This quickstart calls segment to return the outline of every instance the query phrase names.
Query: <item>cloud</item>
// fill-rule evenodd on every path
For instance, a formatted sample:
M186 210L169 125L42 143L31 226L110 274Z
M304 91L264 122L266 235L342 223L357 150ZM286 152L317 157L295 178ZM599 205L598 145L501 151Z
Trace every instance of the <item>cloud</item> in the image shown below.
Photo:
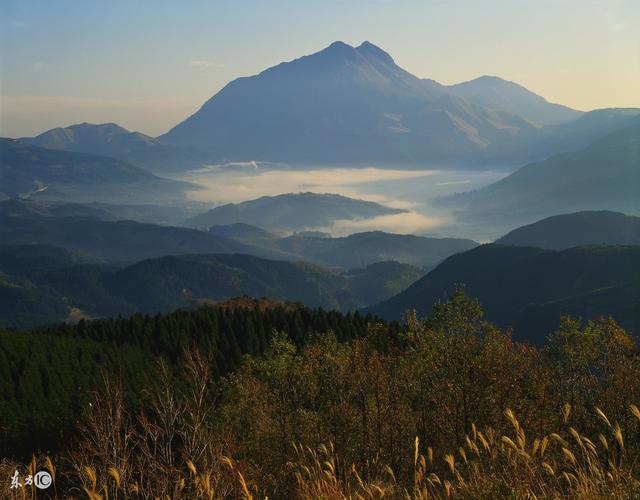
M420 234L443 226L451 222L450 218L442 216L432 217L422 214L414 212L380 216L368 219L337 220L330 226L316 229L331 233L336 236L343 236L359 232L378 230L388 232L400 234Z
M323 227L310 228L341 236L358 232L375 230L404 234L434 234L452 236L460 236L453 229L456 223L455 212L449 207L444 207L436 202L438 197L459 190L461 186L471 189L491 183L508 174L504 171L476 172L433 170L386 169L373 167L361 168L317 168L309 170L287 168L276 164L267 164L259 162L254 167L249 162L238 164L215 165L186 173L181 179L202 185L202 189L189 193L192 199L220 204L227 203L236 203L261 197L295 192L310 191L317 193L335 193L353 198L376 202L388 207L404 209L408 212L365 219L336 220Z
M201 70L206 70L214 68L218 68L222 67L222 65L214 61L210 60L191 60L189 63L190 66L197 68Z
M266 195L271 196L286 193L312 190L321 193L338 193L346 196L374 201L396 208L411 208L413 204L378 193L373 193L361 187L374 182L421 178L435 175L438 171L427 171L383 169L373 167L361 168L334 168L307 170L265 169L252 162L247 162L254 168L248 169L230 169L226 166L213 167L194 172L185 179L202 185L203 189L191 193L191 197L200 201L212 201L223 203L244 201Z

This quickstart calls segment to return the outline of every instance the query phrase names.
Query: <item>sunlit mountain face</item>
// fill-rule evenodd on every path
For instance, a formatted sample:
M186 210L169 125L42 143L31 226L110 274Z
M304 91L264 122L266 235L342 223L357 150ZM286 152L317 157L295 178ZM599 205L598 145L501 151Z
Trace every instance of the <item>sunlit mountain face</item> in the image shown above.
M506 160L514 156L525 157L534 153L534 143L541 138L538 128L540 124L561 123L578 117L581 113L549 102L521 87L499 79L481 79L450 87L412 75L398 66L389 54L369 42L353 47L341 42L335 42L322 51L268 69L255 76L235 80L204 104L200 110L159 138L167 143L193 147L218 157L236 160L294 161L311 163L324 162L402 162L407 164L479 162L488 159ZM490 98L495 93L506 96L504 100Z

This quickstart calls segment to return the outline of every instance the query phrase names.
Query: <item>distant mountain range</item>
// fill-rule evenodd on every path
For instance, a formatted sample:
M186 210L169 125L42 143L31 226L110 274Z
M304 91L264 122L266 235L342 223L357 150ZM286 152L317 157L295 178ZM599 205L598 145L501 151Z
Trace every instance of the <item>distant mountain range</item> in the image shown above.
M378 296L391 297L393 290L404 289L423 274L418 268L391 262L379 264L350 274L346 276L310 263L267 260L252 256L237 255L207 255L167 257L143 261L116 273L111 280L112 288L141 311L168 311L201 299L222 300L238 296L267 297L278 300L299 301L305 304L340 310L354 310L365 304L372 304Z
M528 246L556 250L561 250L583 245L640 245L640 217L626 215L610 211L585 211L575 213L553 216L523 227L514 230L496 241L496 243L506 245Z
M35 271L48 271L66 268L88 264L105 264L97 258L76 251L49 245L42 245L28 244L24 245L4 246L0 244L0 271L9 272L13 274L23 274Z
M635 118L635 124L616 131L594 142L583 150L556 155L544 161L526 165L507 177L480 190L450 197L446 202L450 205L460 209L462 219L470 222L477 221L491 222L500 226L517 226L556 214L586 210L610 210L640 215L640 120Z
M80 215L83 206L66 206L60 215L60 206L47 207L28 200L1 201L0 207L0 275L0 324L18 326L40 324L64 319L68 315L112 315L137 311L155 312L193 305L203 300L221 300L240 295L265 296L344 310L369 306L374 313L395 320L407 309L414 308L426 315L435 301L446 297L457 285L465 285L468 293L481 299L489 319L505 326L513 326L518 337L538 343L554 328L560 315L612 315L625 327L638 334L640 326L640 246L621 246L617 243L638 243L638 218L610 212L588 212L552 217L509 233L499 241L508 245L485 245L475 248L476 243L468 240L443 240L377 232L361 233L342 238L319 237L298 234L284 238L246 224L213 227L211 232L122 221L116 222ZM558 251L519 245L533 245L569 249ZM609 245L577 246L595 241Z
M426 269L433 267L450 255L472 249L479 244L469 239L443 238L433 238L411 235L396 234L379 231L372 231L353 234L345 237L317 237L298 234L283 238L261 236L257 238L239 240L266 248L273 248L304 260L327 266L348 269L367 266L376 262L392 260Z
M119 221L103 220L77 212L72 216L56 216L55 205L53 213L45 206L26 200L10 200L0 203L0 241L6 245L41 244L58 246L87 254L109 262L133 263L142 259L173 254L206 253L249 253L266 257L276 258L282 255L278 252L254 247L229 239L215 236L209 233L182 227L161 226L130 221Z
M24 142L36 146L51 149L94 154L119 159L128 163L145 168L153 172L162 172L168 170L182 170L186 168L202 165L202 160L195 153L184 148L164 144L159 140L139 132L131 132L115 123L97 124L82 123L63 128L59 127L47 131L35 137L23 138Z
M278 236L259 227L240 222L220 225L214 225L209 228L209 232L214 235L233 239L246 242L257 242L268 241L278 239Z
M24 141L34 145L53 149L110 156L156 172L179 171L209 163L231 161L280 161L301 164L362 164L418 166L475 166L522 163L581 148L598 138L627 125L640 114L640 109L605 109L585 113L548 101L518 84L492 75L448 86L429 79L420 79L396 65L389 54L369 42L353 47L341 42L336 42L319 52L277 65L254 76L237 78L211 98L194 114L157 139L127 130L117 124L80 124L50 130Z
M393 260L421 268L430 268L450 255L474 247L478 243L462 239L432 238L376 232L359 233L343 238L322 238L300 235L283 238L258 228L244 224L215 227L209 232L182 227L165 226L113 219L113 214L94 207L77 204L62 204L46 205L29 200L15 200L0 201L0 242L9 245L40 244L64 247L112 263L131 263L144 259L169 255L204 253L243 253L265 258L313 262L317 264L346 270L356 267L365 267L376 262Z
M264 197L235 204L228 204L216 207L202 214L193 217L184 222L187 226L207 229L212 226L240 223L258 226L269 231L287 233L313 228L329 226L336 220L368 219L378 216L404 213L406 210L389 208L374 202L359 200L335 194L293 193Z
M385 299L408 286L422 275L422 270L394 262L387 262L343 274L308 263L267 260L247 255L183 255L144 260L131 266L119 269L103 265L77 262L76 254L55 247L35 245L13 247L0 247L0 326L29 327L64 320L69 316L129 314L135 312L153 313L194 306L204 301L218 301L240 296L264 297L315 305L330 309L353 310Z
M185 191L197 189L195 185L161 178L141 168L110 157L81 153L54 150L33 146L19 140L0 138L0 193L4 198L19 197L34 197L47 200L57 199L62 200L88 202L100 201L110 203L153 202L157 203L183 201Z
M568 314L591 318L611 315L625 328L640 335L640 246L594 246L576 247L561 251L554 251L528 247L506 246L490 244L450 257L432 271L399 294L366 310L389 319L399 319L406 310L415 309L421 317L427 314L435 301L446 299L458 285L464 285L468 294L479 299L483 305L487 319L505 327L512 326L517 338L539 344L544 343L545 337L557 326L560 316Z

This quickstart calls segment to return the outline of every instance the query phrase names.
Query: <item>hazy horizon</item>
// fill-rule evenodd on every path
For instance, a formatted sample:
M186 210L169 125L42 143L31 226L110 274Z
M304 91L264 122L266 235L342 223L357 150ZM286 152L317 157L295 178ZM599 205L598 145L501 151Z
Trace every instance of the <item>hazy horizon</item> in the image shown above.
M188 10L169 2L154 3L152 10L143 4L77 2L71 1L56 5L35 0L21 2L9 1L0 6L3 47L0 56L0 135L14 137L36 135L54 127L84 122L99 123L112 122L156 137L195 112L202 104L234 78L252 75L279 63L318 51L338 39L355 46L367 40L388 51L400 66L421 78L431 78L448 85L489 74L519 83L548 100L581 110L609 107L640 107L640 36L634 27L640 24L640 3L628 1L588 2L493 2L404 2L391 11L385 1L322 4L318 2L295 3L283 0L276 6L252 1L251 5L195 3Z

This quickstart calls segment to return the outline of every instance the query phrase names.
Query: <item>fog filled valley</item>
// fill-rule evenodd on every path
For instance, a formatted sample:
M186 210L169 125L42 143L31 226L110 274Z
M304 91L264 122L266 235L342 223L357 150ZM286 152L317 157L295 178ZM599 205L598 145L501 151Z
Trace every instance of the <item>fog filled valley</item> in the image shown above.
M54 486L41 498L637 498L640 487L640 108L610 108L581 111L550 102L519 84L490 75L451 85L412 75L376 44L333 42L322 50L231 81L193 113L156 138L112 123L78 123L23 137L0 138L0 489L0 498L18 498L28 485L9 489L13 475L47 471Z

